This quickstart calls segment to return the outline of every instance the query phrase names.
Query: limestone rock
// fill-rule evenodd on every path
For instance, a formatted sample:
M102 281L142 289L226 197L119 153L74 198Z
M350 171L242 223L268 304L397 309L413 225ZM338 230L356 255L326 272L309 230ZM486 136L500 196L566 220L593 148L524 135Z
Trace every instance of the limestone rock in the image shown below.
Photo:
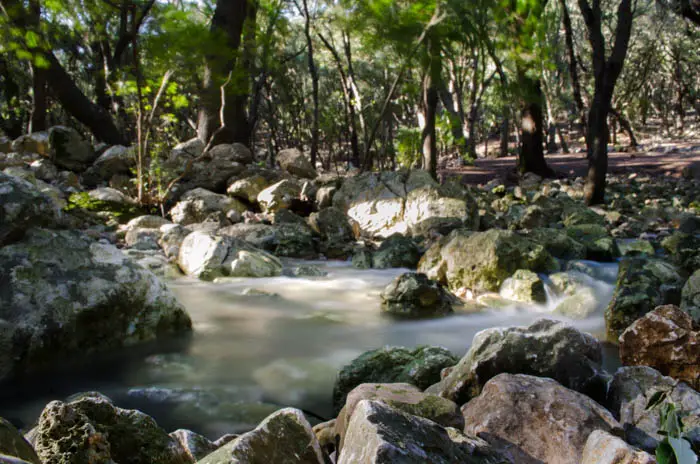
M0 455L4 455L14 457L35 464L41 464L39 458L31 445L13 425L4 419L0 418Z
M320 235L321 239L321 250L324 255L332 259L345 259L350 254L351 244L354 240L353 231L344 213L340 210L333 207L321 209L318 213L314 213L309 216L309 224L314 231Z
M86 176L96 177L96 179L104 181L108 180L117 174L122 174L129 175L136 162L134 149L116 145L109 148L105 151L96 159L91 167L86 174Z
M261 207L266 212L273 212L283 209L289 209L295 200L299 200L301 192L301 187L295 182L288 180L283 180L262 190L257 196L257 200Z
M177 441L193 463L201 459L215 451L218 447L216 445L205 437L189 430L180 429L168 434Z
M591 433L586 443L582 455L581 464L656 464L656 459L651 455L643 451L634 448L618 437L606 432L597 430Z
M174 222L184 226L209 220L224 221L229 218L231 213L241 214L247 210L246 206L236 199L221 195L202 188L197 188L185 193L177 204L171 209L170 214Z
M54 202L47 195L40 192L37 188L27 181L0 172L0 246L9 242L20 239L29 228L43 225L48 226L53 225L57 222L60 213Z
M509 300L525 303L542 303L546 302L546 295L544 283L536 273L528 270L518 270L512 276L505 280L501 287L500 292L501 296Z
M227 189L227 195L246 201L252 204L257 202L257 198L260 193L261 192L270 185L267 179L261 175L257 174L252 176L237 180L230 184Z
M681 301L681 309L689 314L696 323L700 324L700 268L693 274L692 274L685 284L682 290Z
M297 149L287 149L279 152L276 157L276 160L282 169L292 175L302 178L315 179L318 175L314 167L309 160L305 157L303 153Z
M372 255L372 267L377 269L398 268L402 268L415 269L421 257L420 250L412 239L399 234L395 234L382 241L381 245Z
M530 231L527 237L534 242L544 247L546 251L550 253L554 257L567 260L578 259L584 259L586 256L586 247L570 237L563 231L557 229L547 228L538 228Z
M392 281L381 293L382 310L394 316L408 318L420 318L442 316L453 312L453 305L457 303L457 298L451 294L434 281L430 281L424 274L412 273L404 273Z
M90 166L97 157L90 143L84 139L77 131L71 128L62 126L55 126L49 129L48 134L49 149L51 158L57 166L74 171L81 171Z

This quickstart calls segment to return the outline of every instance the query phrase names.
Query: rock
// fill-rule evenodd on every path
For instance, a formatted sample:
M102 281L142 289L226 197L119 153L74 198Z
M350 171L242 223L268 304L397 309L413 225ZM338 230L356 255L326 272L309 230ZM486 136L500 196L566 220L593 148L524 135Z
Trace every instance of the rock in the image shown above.
M462 407L466 425L464 433L482 437L517 463L538 463L579 464L586 441L593 431L600 430L621 436L624 430L610 413L593 400L575 391L567 389L551 379L503 373L496 376L486 383L480 395Z
M592 336L560 322L542 319L527 327L494 328L481 331L474 338L471 348L446 377L425 391L453 400L461 405L478 395L486 383L493 377L502 373L525 374L552 378L566 387L602 401L606 391L606 378L602 368L602 349L600 343Z
M372 267L377 269L398 268L402 268L415 269L421 257L421 252L413 240L398 234L394 234L384 240L376 251L372 255Z
M136 165L134 148L116 145L109 148L99 156L85 174L85 178L94 178L97 182L102 181L107 181L115 175L118 174L130 175L132 167ZM87 184L93 184L96 182L92 181Z
M179 250L184 239L192 232L179 224L165 224L159 229L160 233L160 237L158 243L167 258L177 258L179 255Z
M364 400L359 403L349 423L345 437L345 443L338 460L338 464L375 464L426 463L439 464L462 463L508 463L484 441L478 438L465 436L459 431L452 428L444 428L429 420L404 413L377 401Z
M247 210L246 206L236 199L221 195L201 188L197 188L184 194L176 205L171 209L170 214L174 222L184 226L213 219L217 221L225 221L228 216L231 212L241 214Z
M553 311L554 314L559 314L569 318L581 320L587 318L597 310L600 305L595 291L588 287L581 287L575 294L566 296L565 298L558 302Z
M283 270L283 275L291 277L324 277L328 275L328 272L315 265L299 265L292 268Z
M282 209L275 212L273 216L272 221L273 225L290 224L294 224L306 226L307 224L306 220L302 217L289 210L285 209Z
M48 132L44 131L41 131L23 135L19 137L12 142L11 149L12 152L25 153L35 153L45 157L49 155L49 141Z
M24 180L0 172L0 246L21 239L27 229L38 226L50 226L55 225L59 218L60 212L50 197L42 193L32 184Z
M160 216L150 215L144 215L135 218L129 221L123 228L128 231L135 229L159 229L165 225L172 224L170 221Z
M58 170L54 164L47 159L42 159L31 162L30 167L36 177L46 182L51 182L55 181L58 177Z
M4 455L5 454L0 454L0 464L35 464L24 460L10 456Z
M633 323L620 335L620 358L624 365L644 365L652 367L664 374L686 382L694 388L700 389L700 326L694 322L690 316L675 306L667 305L658 307Z
M127 231L125 238L125 243L127 247L139 250L161 250L158 242L160 238L160 231L157 229L132 229Z
M301 191L301 187L293 181L287 180L283 180L262 190L257 196L257 200L261 207L266 212L273 212L283 209L289 209L294 201L299 199Z
M459 407L454 402L438 396L424 393L414 385L403 383L391 383L387 384L367 383L358 386L349 393L344 407L339 415L335 425L335 432L341 436L341 447L344 440L344 434L358 404L364 400L379 401L391 407L410 415L421 417L432 421L444 427L452 427L462 431L464 427L464 421Z
M572 238L585 246L587 251L586 254L587 259L598 261L611 261L619 255L619 251L616 246L615 240L609 235L606 228L599 224L580 224L566 228L567 234Z
M252 176L237 180L230 184L227 189L227 193L228 195L248 202L252 204L256 203L258 195L266 188L270 185L267 179L261 175L257 174Z
M525 303L546 303L546 295L544 283L536 273L528 270L518 270L510 277L503 282L500 291L501 296L509 300Z
M252 163L254 159L252 151L244 145L240 143L236 143L232 144L219 144L211 148L208 154L214 160L224 160L231 161L243 164L248 164Z
M587 250L585 246L570 237L563 231L557 229L545 228L532 229L527 236L532 241L544 247L546 251L556 258L567 260L580 259L585 259Z
M677 231L661 242L662 247L669 253L673 262L689 273L692 273L700 268L700 237L691 234L687 234Z
M605 225L605 217L597 213L592 209L585 206L579 203L574 202L566 206L562 214L562 221L565 227L569 228L574 226L581 225L596 224L601 226Z
M700 232L700 216L694 215L690 215L682 218L677 229L681 232L687 234L695 234Z
M237 224L221 229L218 234L242 240L256 247L272 253L276 256L305 259L314 259L318 257L317 244L313 232L307 225L295 224L281 224L277 225L257 224Z
M407 318L421 318L443 316L453 312L453 304L457 303L457 298L444 289L437 283L428 279L424 274L412 273L404 273L392 281L383 291L380 296L382 301L382 311L398 317Z
M630 256L645 255L650 257L654 257L655 251L654 247L649 241L640 239L634 240L616 240L616 245L620 252L620 256Z
M666 304L679 304L681 292L684 281L682 277L672 265L660 260L637 258L626 258L621 261L616 284L612 299L605 312L606 327L608 340L613 343L617 342L620 335L629 325L658 306Z
M152 244L145 242L149 245L141 244L137 244L135 247L123 249L123 253L137 264L151 272L160 278L168 280L182 277L179 267L171 261L158 249L146 248Z
M316 203L319 210L324 208L331 207L333 203L333 197L337 191L337 186L325 186L318 189L316 195Z
M373 255L372 251L364 247L360 248L359 247L354 250L351 260L353 267L359 269L370 269L372 266L372 259Z
M14 457L35 464L42 464L32 446L11 423L4 419L0 418L0 455L4 455ZM0 458L0 463L3 461Z
M168 158L168 163L176 165L183 170L186 162L190 159L200 156L203 152L205 145L199 138L195 137L195 138L180 143L173 148Z
M118 190L108 187L103 187L91 190L87 193L92 200L100 202L112 203L118 205L131 205L135 204L135 201L122 192Z
M643 366L621 367L615 374L609 388L606 405L618 418L625 429L628 442L649 452L653 452L664 437L658 432L662 429L662 411L672 404L676 410L685 430L689 431L687 437L696 449L700 444L700 397L700 393L684 383L663 375L650 367Z
M190 459L190 461L194 463L215 451L218 448L215 444L205 437L189 430L180 429L168 434L177 441Z
M539 272L556 271L559 265L550 254L540 245L509 231L493 229L485 232L467 234L456 231L449 236L433 245L422 258L418 266L418 271L454 290L464 287L475 292L498 291L503 282L517 270L524 269Z
M0 281L0 317L3 321L0 330L0 379L19 372L31 371L69 361L91 353L153 340L162 336L190 331L191 323L184 309L169 290L151 273L134 263L113 246L93 241L80 232L33 229L19 242L0 248L0 267L8 278Z
M0 136L0 153L8 153L12 151L12 142L8 137L4 136Z
M136 464L189 464L193 462L179 443L158 426L152 418L139 411L122 409L115 406L103 395L88 394L69 403L54 400L46 406L39 419L38 429L35 445L38 454L44 464L82 464L124 462Z
M574 272L585 275L595 280L600 280L611 283L615 283L618 277L619 271L619 266L613 265L606 263L600 263L592 261L581 260L567 261L566 270L568 272Z
M193 232L187 236L180 246L178 258L178 264L184 273L195 276L204 280L212 280L217 277L223 276L236 277L267 277L281 275L282 265L277 258L242 241L226 237L217 236L204 232Z
M77 131L71 128L62 126L54 126L48 130L49 151L52 161L59 167L73 171L83 171L93 163L97 157L90 143L84 139Z
M656 459L651 455L643 451L636 449L629 445L623 440L611 434L600 430L595 430L588 438L584 447L580 464L656 464Z
M457 363L458 359L445 349L439 347L421 346L411 350L401 347L387 347L366 352L341 369L336 380L333 391L333 402L336 412L340 410L346 401L347 394L361 383L407 383L417 386L421 391L439 380L441 370Z
M318 213L311 214L308 221L311 228L321 236L321 252L330 259L346 259L351 251L351 244L354 240L353 231L344 213L337 208L331 207L320 210Z
M696 323L700 324L700 268L687 280L682 290L681 301L681 309L689 314Z
M474 230L478 229L479 216L476 203L468 192L460 186L453 183L440 185L425 171L407 171L372 173L370 172L347 178L334 197L333 204L344 212L358 224L359 231L364 235L371 237L388 237L396 233L417 236L427 236L431 232L447 233L456 228L462 227Z
M279 152L275 159L282 169L292 175L302 178L315 179L318 175L314 167L309 160L305 157L303 153L297 149L286 149Z
M300 464L325 464L324 456L319 443L310 425L300 410L288 408L279 411L269 416L254 430L240 436L198 462L198 464L268 464L277 463Z

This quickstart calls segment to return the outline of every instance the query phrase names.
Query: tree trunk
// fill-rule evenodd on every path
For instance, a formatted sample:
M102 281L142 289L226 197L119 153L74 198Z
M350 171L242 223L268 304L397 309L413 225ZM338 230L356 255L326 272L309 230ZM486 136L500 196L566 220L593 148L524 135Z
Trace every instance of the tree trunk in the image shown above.
M581 129L585 130L586 125L585 108L583 100L580 81L578 73L578 69L573 40L573 31L569 11L565 0L559 0L562 10L562 18L565 36L565 40L568 58L569 73L572 85L573 94L577 112L577 120L580 121Z
M32 84L32 107L31 116L28 133L42 131L47 129L47 70L33 63L31 64ZM39 26L41 14L41 8L40 3L36 0L29 1L29 13L28 18L29 28L39 31ZM29 49L33 53L40 53L39 49Z
M605 103L605 98L601 95L597 95L593 100L589 114L587 136L589 166L584 191L584 196L587 204L591 205L604 203L605 185L605 181L607 172L608 158L607 146L609 138L607 119L609 108Z
M509 122L509 118L507 114L505 114L503 120L501 124L500 139L500 156L504 157L508 156L509 152L509 141L510 133Z
M423 109L425 116L425 125L422 132L422 141L423 169L427 170L434 179L437 179L437 141L436 126L437 108L439 100L439 95L438 88L440 81L441 66L440 59L440 51L437 39L430 38L428 45L429 61L425 76L423 80Z
M243 60L235 58L241 54L241 47L244 24L248 16L249 0L217 0L210 28L211 37L224 36L225 42L219 53L206 53L205 58L206 64L204 74L203 86L200 96L201 101L198 119L198 136L206 145L221 125L220 116L221 104L221 88L231 76L230 83L226 86L223 111L224 129L218 132L211 145L239 142L247 146L250 145L250 127L246 111L249 89L250 76L247 69L241 69Z
M311 143L310 152L311 164L315 167L318 154L319 136L319 79L318 70L314 58L314 53L313 42L311 32L311 19L307 0L302 0L303 11L301 11L305 18L304 31L307 43L307 47L308 67L312 82L312 92L313 110L311 136Z
M544 138L543 115L543 95L540 81L527 76L523 70L518 70L518 80L521 92L523 92L523 100L521 110L521 134L519 164L520 173L532 172L543 177L551 177L554 173L548 166L545 159L543 146Z

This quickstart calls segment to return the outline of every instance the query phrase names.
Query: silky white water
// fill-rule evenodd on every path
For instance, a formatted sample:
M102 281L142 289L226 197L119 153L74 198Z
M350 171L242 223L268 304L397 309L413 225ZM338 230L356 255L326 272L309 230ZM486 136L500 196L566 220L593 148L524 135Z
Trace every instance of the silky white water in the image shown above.
M194 333L186 343L176 349L155 347L155 352L131 352L122 359L95 362L93 366L59 378L51 377L0 401L0 415L28 425L35 421L46 402L80 391L97 390L111 397L120 406L137 408L152 415L167 429L186 427L214 438L224 433L241 432L254 427L263 417L281 406L296 406L324 418L330 417L332 387L338 369L364 351L390 345L413 347L424 344L444 346L460 357L465 354L478 331L495 326L527 325L540 317L553 317L565 320L580 329L598 335L605 331L602 310L612 296L610 277L615 275L616 265L604 265L602 275L607 281L595 280L595 291L600 300L600 309L586 319L577 321L551 315L555 301L539 306L516 305L474 313L464 311L445 318L415 321L398 321L381 315L379 293L394 278L406 270L358 270L343 262L314 262L328 273L326 277L299 278L227 279L212 283L183 278L169 284L193 319ZM615 363L614 353L606 362Z

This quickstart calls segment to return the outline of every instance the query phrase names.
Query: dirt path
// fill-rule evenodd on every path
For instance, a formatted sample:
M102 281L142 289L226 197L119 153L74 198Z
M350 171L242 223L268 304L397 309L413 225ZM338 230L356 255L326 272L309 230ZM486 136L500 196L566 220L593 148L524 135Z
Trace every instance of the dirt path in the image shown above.
M688 142L669 143L652 147L649 151L629 152L625 153L615 152L609 153L609 174L626 174L637 173L661 176L681 177L685 168L689 167L695 179L700 180L700 140ZM457 175L462 177L462 182L466 184L483 184L495 178L505 179L508 175L512 173L516 165L516 158L512 156L498 159L478 159L473 166L446 169L440 172L447 176ZM563 175L571 177L584 176L587 170L587 161L584 153L572 153L570 154L555 154L546 156L547 161L552 168Z

